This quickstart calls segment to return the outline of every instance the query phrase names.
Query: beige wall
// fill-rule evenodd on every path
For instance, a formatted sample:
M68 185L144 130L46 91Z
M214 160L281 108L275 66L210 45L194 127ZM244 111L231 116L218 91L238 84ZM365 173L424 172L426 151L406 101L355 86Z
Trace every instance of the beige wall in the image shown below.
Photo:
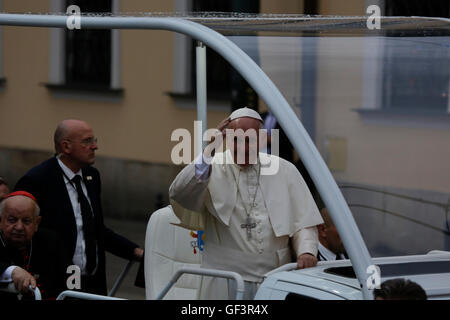
M290 14L303 13L304 7L304 0L285 0L281 1L265 0L260 0L260 13L281 14Z
M173 60L173 33L166 31L120 30L121 64L120 71L124 97L115 103L92 100L55 97L43 84L48 82L49 70L50 28L28 28L4 27L4 73L7 80L7 87L0 95L0 123L2 130L0 137L0 146L23 149L49 151L53 149L52 134L58 122L67 118L77 118L86 120L90 123L99 139L98 155L160 163L170 163L170 154L172 147L177 143L169 141L172 131L177 128L186 128L192 132L193 125L196 115L195 109L186 109L178 108L175 101L166 94L172 90ZM120 11L125 12L173 12L173 1L161 1L129 0L120 2ZM4 0L3 7L6 12L46 12L50 10L50 1L22 1ZM261 11L267 13L298 13L303 11L303 1L288 1L278 2L263 0L261 4ZM209 111L208 116L209 127L215 126L226 116L225 112Z
M366 15L366 0L319 0L319 14L324 15L338 15L359 16Z
M121 75L124 97L116 103L57 98L42 84L48 81L49 67L50 30L45 28L4 27L3 38L3 52L4 74L7 80L6 88L0 92L0 147L48 151L53 149L52 134L58 122L66 118L77 118L84 119L91 123L100 141L98 155L156 163L170 163L170 151L177 142L170 142L170 135L175 128L187 128L192 132L195 109L181 109L166 93L172 90L173 60L173 34L166 31L154 31L132 30L120 31L121 47ZM329 52L318 57L317 116L317 135L316 142L322 154L327 157L325 142L333 139L346 142L345 170L334 173L336 178L354 182L450 192L450 178L448 142L450 137L449 130L365 124L359 114L353 110L361 107L363 51L362 43L343 43L340 38L329 42L319 42L319 52ZM320 14L364 14L365 1L322 1L320 5ZM121 1L121 12L137 12L144 11L167 12L173 10L173 1ZM50 7L50 1L25 1L3 0L3 9L8 12L47 12ZM273 1L261 0L262 13L296 13L302 11L303 1L285 1L281 4ZM213 127L226 116L225 112L209 111L208 127ZM348 57L337 64L333 57L341 54Z
M66 118L77 118L86 120L90 123L99 139L98 155L160 163L169 163L171 147L176 144L169 141L173 129L182 127L191 130L196 116L195 109L189 110L177 108L173 100L166 93L172 90L173 43L173 34L166 31L120 30L121 52L121 74L124 97L117 103L103 102L81 99L57 98L42 84L48 82L49 64L50 30L45 28L28 28L4 27L4 71L8 86L0 94L0 124L2 131L0 138L0 146L48 151L53 149L52 134L58 122ZM160 1L149 3L144 0L139 1L121 1L121 12L139 12L143 11L168 12L172 11L172 1ZM50 7L49 2L19 1L4 1L4 10L8 12L47 12ZM209 123L215 126L226 114L219 112L210 112Z

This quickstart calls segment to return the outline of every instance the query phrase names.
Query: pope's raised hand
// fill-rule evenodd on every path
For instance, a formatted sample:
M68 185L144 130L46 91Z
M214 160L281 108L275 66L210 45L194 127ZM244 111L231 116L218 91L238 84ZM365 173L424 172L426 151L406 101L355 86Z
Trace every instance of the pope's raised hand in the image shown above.
M225 135L226 130L225 130L230 122L231 121L229 117L221 121L217 127L218 131L222 133L222 136L224 139Z
M217 137L221 136L222 134L222 143L224 139L226 134L226 129L231 120L230 121L229 117L224 119L220 122L216 128L217 129L217 133L212 137L210 142L206 148L204 154L208 157L212 157L214 156L216 147L220 144L222 144L220 142L215 144L214 143Z

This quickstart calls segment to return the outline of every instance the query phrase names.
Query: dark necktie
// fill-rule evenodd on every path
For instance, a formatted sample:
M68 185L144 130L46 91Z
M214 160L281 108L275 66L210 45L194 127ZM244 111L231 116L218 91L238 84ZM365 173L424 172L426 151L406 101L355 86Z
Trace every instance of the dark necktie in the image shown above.
M96 265L96 239L95 224L94 217L92 212L91 207L83 191L81 184L81 177L77 174L72 180L75 184L78 195L78 199L80 206L83 224L83 229L85 244L85 250L87 261L86 266L86 270L89 275L91 275Z
M336 260L342 260L342 259L340 254L336 254Z

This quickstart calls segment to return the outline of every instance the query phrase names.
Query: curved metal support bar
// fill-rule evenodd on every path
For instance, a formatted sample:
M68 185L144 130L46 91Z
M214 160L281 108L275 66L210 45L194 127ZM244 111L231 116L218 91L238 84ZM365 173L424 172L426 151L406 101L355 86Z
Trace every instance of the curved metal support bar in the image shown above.
M212 269L198 268L181 268L175 273L169 282L158 295L155 299L158 300L162 300L167 293L173 285L177 282L181 275L186 273L190 274L223 278L232 279L236 281L236 300L242 300L244 293L244 282L242 278L238 273L230 271L225 271Z
M106 296L87 293L75 291L67 290L60 293L56 300L62 300L68 297L79 299L88 300L127 300L125 299L118 298Z
M129 260L127 264L117 278L113 286L108 294L108 296L112 297L115 296L116 293L122 282L124 278L128 273L134 262L133 260Z
M81 28L104 29L147 29L168 30L185 34L204 43L222 56L241 74L268 106L269 110L273 113L295 148L312 178L324 202L327 207L341 237L363 291L364 299L373 299L366 284L368 266L372 264L370 255L350 210L340 190L317 149L291 107L278 89L270 79L253 60L236 45L224 36L213 30L194 22L179 18L127 17L103 17L81 16ZM65 28L68 16L62 15L8 14L0 14L0 25L47 27L54 27Z
M273 274L281 272L296 270L297 268L297 263L288 263L270 271L264 275L264 279L265 278Z
M13 282L11 282L7 284L9 285L5 285L5 287L0 287L0 291L2 291L10 293L17 294L19 293L15 286ZM32 289L31 284L29 287L29 291L33 292L36 301L37 300L42 300L40 289L36 286L35 289Z
M207 63L206 48L202 42L198 42L196 48L196 86L197 108L197 120L201 122L201 132L198 133L198 142L199 150L195 150L200 154L206 146L206 142L203 141L203 136L207 128ZM199 156L195 153L195 157Z
M42 296L41 295L40 290L36 285L35 289L32 289L31 285L29 288L30 292L31 290L34 294L35 300L42 300Z

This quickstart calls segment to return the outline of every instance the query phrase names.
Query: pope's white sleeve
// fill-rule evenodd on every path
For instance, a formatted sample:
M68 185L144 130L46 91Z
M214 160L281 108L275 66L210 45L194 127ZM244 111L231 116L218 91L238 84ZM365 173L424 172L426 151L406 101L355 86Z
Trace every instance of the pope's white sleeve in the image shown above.
M210 171L212 159L212 157L206 157L202 154L197 157L194 162L195 164L195 177L203 182L208 180L210 175Z
M209 182L210 172L212 170L206 170L206 172L201 171L199 178L197 175L196 160L188 165L180 172L172 183L169 189L169 195L171 202L174 201L186 209L193 211L200 212L204 204L205 198L207 194L207 187ZM207 164L208 169L211 167Z
M12 265L7 268L0 277L0 282L4 282L3 283L7 282L12 282L12 273L16 266Z
M317 257L318 245L318 231L316 226L310 227L301 229L295 233L292 237L292 244L297 257L305 253L309 253Z

